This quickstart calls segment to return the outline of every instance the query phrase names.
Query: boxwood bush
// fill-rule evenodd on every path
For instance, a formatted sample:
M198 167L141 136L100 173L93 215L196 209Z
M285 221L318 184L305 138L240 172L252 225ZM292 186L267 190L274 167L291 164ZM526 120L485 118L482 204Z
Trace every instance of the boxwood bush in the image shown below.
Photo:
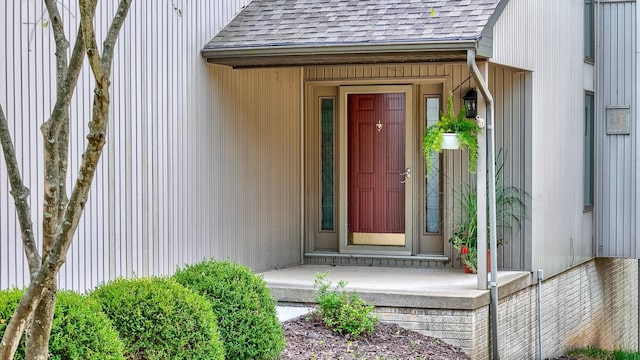
M123 345L110 321L101 311L100 305L88 297L69 291L58 291L54 311L54 316L49 345L50 359L57 360L80 359L123 359ZM0 337L4 334L4 330L23 294L22 290L15 289L0 291ZM24 336L14 358L14 359L25 359Z
M136 279L118 279L99 286L91 293L91 297L99 301L105 313L112 321L125 345L125 354L128 359L154 360L159 359L224 359L224 349L219 339L216 318L208 301L203 297L168 278L140 278Z
M276 314L276 303L270 291L261 277L254 275L248 267L228 261L220 261L210 260L193 265L177 271L173 278L179 283L202 294L209 299L217 316L221 337L224 343L227 359L276 359L284 348L284 337L282 328Z

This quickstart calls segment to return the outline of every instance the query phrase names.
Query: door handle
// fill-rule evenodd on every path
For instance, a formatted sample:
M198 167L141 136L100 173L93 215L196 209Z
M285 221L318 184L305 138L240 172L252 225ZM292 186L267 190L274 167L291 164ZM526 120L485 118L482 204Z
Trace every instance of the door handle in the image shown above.
M402 184L406 183L407 179L409 179L411 176L411 169L407 167L405 172L400 174L404 178L401 181Z

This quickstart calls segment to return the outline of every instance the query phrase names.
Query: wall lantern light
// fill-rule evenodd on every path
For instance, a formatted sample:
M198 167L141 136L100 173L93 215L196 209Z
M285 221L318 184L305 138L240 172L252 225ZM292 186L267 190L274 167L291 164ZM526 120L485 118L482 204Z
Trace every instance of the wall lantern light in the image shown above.
M465 109L466 111L466 118L475 118L477 114L477 91L471 87L463 97Z

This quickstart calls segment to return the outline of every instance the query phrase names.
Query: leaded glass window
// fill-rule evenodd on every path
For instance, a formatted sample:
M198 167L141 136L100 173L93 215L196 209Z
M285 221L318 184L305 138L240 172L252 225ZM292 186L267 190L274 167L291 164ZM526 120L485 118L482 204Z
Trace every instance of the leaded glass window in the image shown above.
M328 231L334 230L334 198L334 140L335 98L321 98L320 102L321 120L321 230Z
M430 154L433 167L426 177L425 207L426 215L426 223L425 229L427 233L437 233L441 232L440 225L441 212L440 207L441 200L440 183L440 153ZM426 127L430 126L436 123L438 119L440 106L438 97L426 97Z

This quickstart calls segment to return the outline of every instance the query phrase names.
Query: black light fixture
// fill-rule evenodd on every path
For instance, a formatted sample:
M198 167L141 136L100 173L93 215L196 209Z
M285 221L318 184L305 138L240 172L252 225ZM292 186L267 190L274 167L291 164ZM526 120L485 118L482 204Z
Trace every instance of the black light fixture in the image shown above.
M463 95L464 104L466 112L466 118L475 118L477 114L477 92L474 88L470 88L464 96Z

